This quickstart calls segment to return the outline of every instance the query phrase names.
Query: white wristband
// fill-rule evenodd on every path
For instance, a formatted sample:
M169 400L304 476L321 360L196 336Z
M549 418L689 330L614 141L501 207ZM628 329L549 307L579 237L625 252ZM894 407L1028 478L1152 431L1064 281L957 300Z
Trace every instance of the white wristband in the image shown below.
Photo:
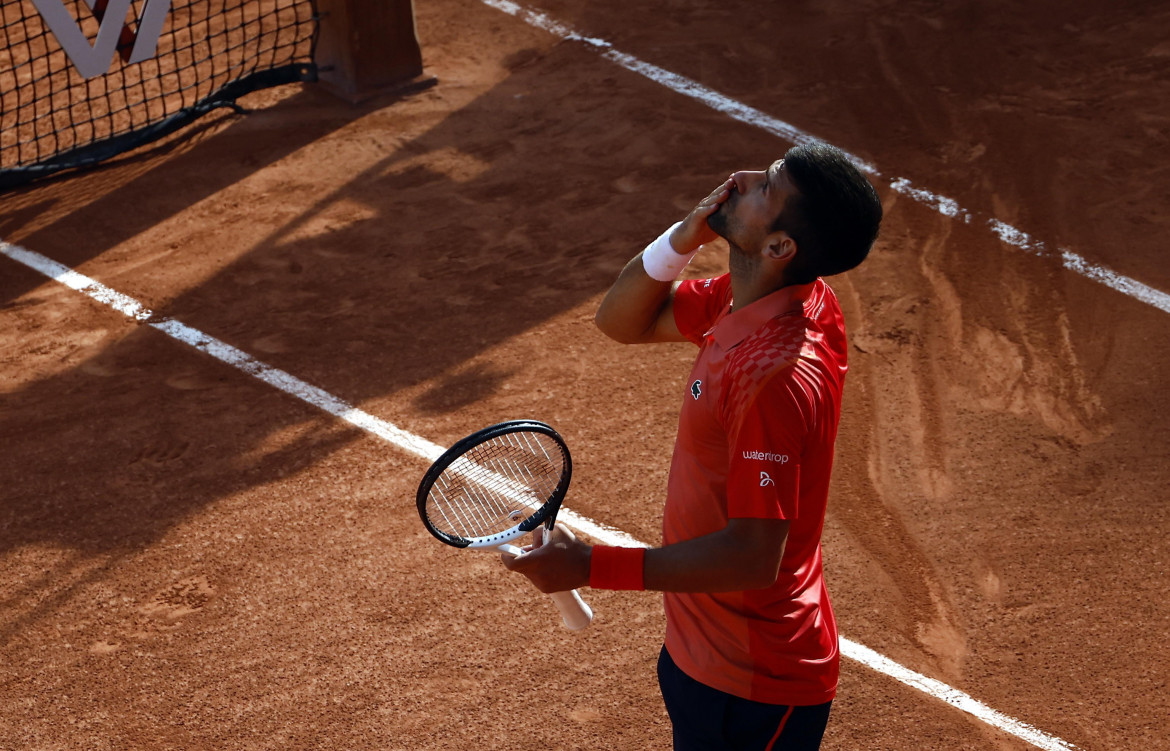
M642 254L642 260L645 271L653 279L663 282L670 282L675 280L697 252L697 250L684 255L676 252L670 242L670 235L682 222L677 222L646 247Z

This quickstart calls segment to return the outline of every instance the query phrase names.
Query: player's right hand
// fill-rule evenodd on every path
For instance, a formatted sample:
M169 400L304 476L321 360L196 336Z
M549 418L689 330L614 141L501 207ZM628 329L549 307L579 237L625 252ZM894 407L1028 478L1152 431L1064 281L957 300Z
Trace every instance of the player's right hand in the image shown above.
M589 579L591 546L577 539L567 527L558 523L546 538L544 527L537 527L535 543L524 547L522 555L516 556L501 554L501 560L507 570L523 574L542 592L549 593L572 590L588 584Z
M698 204L675 230L671 235L670 242L673 249L680 254L685 255L696 250L703 244L714 241L718 236L707 224L707 219L728 199L735 183L730 177Z

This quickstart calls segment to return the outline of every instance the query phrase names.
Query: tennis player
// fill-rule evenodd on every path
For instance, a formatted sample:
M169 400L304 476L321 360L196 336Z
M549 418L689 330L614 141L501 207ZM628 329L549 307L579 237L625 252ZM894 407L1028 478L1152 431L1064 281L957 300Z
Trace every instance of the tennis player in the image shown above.
M820 545L847 361L845 327L836 295L822 278L847 271L865 259L878 233L883 209L874 188L839 149L819 143L795 147L763 171L737 171L625 267L601 304L595 320L602 332L621 343L690 341L700 349L680 396L682 404L665 505L662 547L650 549L589 546L559 526L546 542L504 562L547 593L588 585L595 588L663 591L668 626L657 671L677 750L819 749L839 680L838 632L823 578ZM695 251L720 235L729 245L729 274L713 279L675 282Z

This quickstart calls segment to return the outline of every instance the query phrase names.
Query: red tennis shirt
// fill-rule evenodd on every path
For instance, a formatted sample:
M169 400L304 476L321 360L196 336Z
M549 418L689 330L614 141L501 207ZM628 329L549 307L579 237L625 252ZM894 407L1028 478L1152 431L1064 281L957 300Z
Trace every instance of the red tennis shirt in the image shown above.
M687 385L671 467L663 526L664 545L680 542L721 530L731 518L785 519L791 522L777 582L767 589L721 593L665 593L666 647L676 664L694 679L732 695L772 704L815 705L834 699L839 675L838 633L822 574L820 542L826 508L847 355L844 322L836 296L824 281L783 288L732 313L730 277L682 282L674 297L674 315L680 332L701 348Z

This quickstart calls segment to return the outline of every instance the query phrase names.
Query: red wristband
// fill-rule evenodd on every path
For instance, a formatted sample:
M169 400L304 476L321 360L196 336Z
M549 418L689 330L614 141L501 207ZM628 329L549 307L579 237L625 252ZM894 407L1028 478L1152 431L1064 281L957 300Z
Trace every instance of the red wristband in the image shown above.
M600 589L623 590L644 590L643 565L646 548L637 548L615 547L595 545L592 549L590 571L590 587Z

